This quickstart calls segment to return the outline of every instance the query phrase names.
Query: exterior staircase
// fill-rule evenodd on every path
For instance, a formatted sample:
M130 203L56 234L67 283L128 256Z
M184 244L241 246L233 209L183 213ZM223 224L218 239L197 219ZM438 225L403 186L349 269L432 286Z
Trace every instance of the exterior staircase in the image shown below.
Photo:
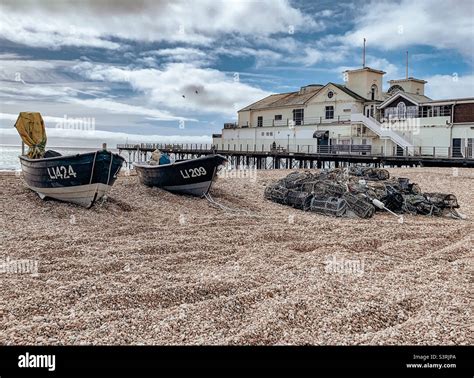
M410 154L413 154L414 148L413 144L405 138L393 130L385 128L375 119L371 117L367 117L361 113L352 113L351 116L351 123L361 123L368 128L382 139L389 139L394 143L402 148Z

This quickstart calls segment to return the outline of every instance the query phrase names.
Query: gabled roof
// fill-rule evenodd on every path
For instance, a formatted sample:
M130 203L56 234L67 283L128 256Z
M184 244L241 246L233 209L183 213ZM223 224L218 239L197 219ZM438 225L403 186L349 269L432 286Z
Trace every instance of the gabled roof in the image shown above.
M429 97L422 95L409 93L401 91L398 91L383 101L377 108L381 109L385 107L391 103L398 97L402 97L409 101L414 103L414 104L418 105L425 102L432 101Z
M359 100L364 101L369 101L369 100L361 96L349 89L343 85L330 82L330 83L327 84L331 84L335 86L343 91L347 94Z
M318 93L322 88L317 89L317 90L304 93L300 93L300 91L277 94L274 94L266 97L239 110L239 112L242 111L255 110L271 108L289 106L299 105L303 105L311 98Z
M288 106L297 106L306 104L308 101L330 85L332 85L354 98L363 101L367 101L367 100L342 85L330 82L324 86L308 92L301 93L300 91L277 94L270 95L237 111L239 112L244 111L283 107Z

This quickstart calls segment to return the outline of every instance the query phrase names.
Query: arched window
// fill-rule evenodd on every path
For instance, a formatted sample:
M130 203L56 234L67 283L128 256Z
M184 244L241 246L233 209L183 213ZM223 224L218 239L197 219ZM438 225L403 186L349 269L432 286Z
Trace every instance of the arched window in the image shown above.
M406 116L406 104L403 102L401 101L397 104L398 118L405 118Z
M374 85L372 85L371 90L371 100L375 100L375 98L377 94L377 87L374 83Z
M399 85L394 85L389 88L388 93L391 95L398 91L404 92L403 88Z

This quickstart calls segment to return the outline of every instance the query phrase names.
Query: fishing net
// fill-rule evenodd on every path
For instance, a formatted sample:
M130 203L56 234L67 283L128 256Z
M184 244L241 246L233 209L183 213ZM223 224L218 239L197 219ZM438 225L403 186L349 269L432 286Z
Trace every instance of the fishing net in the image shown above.
M15 126L22 140L29 148L27 156L32 159L38 159L44 156L47 139L44 122L40 113L36 112L20 112L16 122Z
M423 195L418 195L412 194L404 196L404 203L402 208L406 212L413 214L427 215L431 215L440 216L443 210L436 206L426 199Z
M330 216L341 217L345 215L347 208L347 203L344 199L340 198L332 197L313 197L311 201L310 210L314 212Z
M380 198L380 200L385 206L387 208L395 212L401 211L404 203L403 195L392 186L388 185L385 186L386 190L386 194Z
M459 208L459 204L458 204L456 196L452 194L436 193L424 193L424 197L432 204L440 208Z

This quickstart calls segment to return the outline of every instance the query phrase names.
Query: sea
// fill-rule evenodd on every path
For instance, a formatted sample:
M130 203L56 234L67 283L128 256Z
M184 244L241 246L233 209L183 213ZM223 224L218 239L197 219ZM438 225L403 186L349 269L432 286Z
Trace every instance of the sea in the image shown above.
M16 170L20 169L19 155L21 155L21 145L0 145L0 171L11 170ZM79 147L52 147L48 146L47 149L56 151L64 155L73 155L88 152L92 152L97 150L97 148L89 147L91 148ZM114 149L109 149L113 152L118 152ZM29 147L25 147L25 151L27 151Z

